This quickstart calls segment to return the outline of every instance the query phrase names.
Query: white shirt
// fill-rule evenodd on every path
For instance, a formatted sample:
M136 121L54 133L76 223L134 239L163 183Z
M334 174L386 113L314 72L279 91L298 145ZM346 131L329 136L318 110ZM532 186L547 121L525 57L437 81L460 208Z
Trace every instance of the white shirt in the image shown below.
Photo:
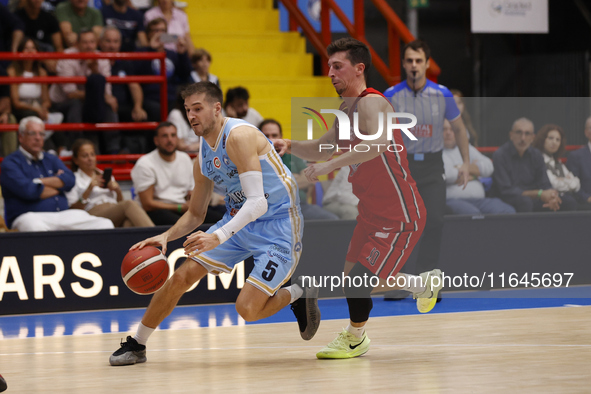
M452 149L443 149L442 153L447 187L446 189L447 199L458 198L485 198L485 191L481 182L478 179L469 181L465 188L456 184L458 176L458 168L464 163L458 146ZM469 144L469 154L471 164L476 164L479 169L481 177L488 177L492 176L494 169L492 160L481 153L473 146Z
M136 163L131 172L131 176L136 194L138 194L146 190L154 184L154 199L164 202L175 204L182 204L186 202L185 198L188 192L194 188L193 165L189 155L187 153L177 150L175 160L171 162L163 160L156 149L140 158Z
M251 107L249 107L246 114L243 118L239 118L253 125L258 128L259 125L264 119L260 113ZM227 113L223 109L222 111L222 116L227 117L228 117Z
M73 188L69 191L65 193L69 206L71 206L82 198L83 193L87 190L92 180L92 178L85 173L80 168L74 173L76 180L76 182ZM88 198L88 202L84 208L87 212L94 207L106 203L112 203L117 204L117 193L108 189L94 186Z
M578 177L574 176L567 168L564 164L560 162L556 163L555 159L545 153L543 153L544 160L547 166L549 165L555 168L557 163L561 166L565 176L564 178L560 178L555 175L550 169L547 169L547 174L550 182L553 188L560 192L577 192L580 188L580 181Z
M353 194L352 185L348 180L348 178L350 171L350 167L347 166L340 169L336 176L325 193L323 200L323 204L334 203L357 206L360 200Z

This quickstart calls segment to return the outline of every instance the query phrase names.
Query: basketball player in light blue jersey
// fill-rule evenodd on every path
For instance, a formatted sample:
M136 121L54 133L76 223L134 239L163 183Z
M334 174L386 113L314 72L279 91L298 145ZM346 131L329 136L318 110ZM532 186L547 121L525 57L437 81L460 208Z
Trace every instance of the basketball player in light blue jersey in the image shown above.
M236 301L236 310L247 321L254 321L271 316L289 304L297 317L301 337L307 341L315 335L320 322L320 312L317 305L318 288L304 288L296 283L281 289L294 272L302 251L303 218L300 211L297 184L268 139L255 127L241 120L223 117L221 111L222 93L218 86L210 82L200 82L188 86L182 93L188 119L195 134L202 137L201 151L193 169L195 185L189 204L189 210L166 232L138 243L130 249L142 248L147 245L160 246L165 254L168 242L190 233L203 223L214 183L226 189L226 215L206 232L198 231L189 235L183 245L188 258L159 291L154 294L134 337L130 336L110 358L111 365L129 365L146 361L146 342L153 331L172 311L181 297L193 284L211 273L231 272L235 265L252 255L255 261L253 269Z

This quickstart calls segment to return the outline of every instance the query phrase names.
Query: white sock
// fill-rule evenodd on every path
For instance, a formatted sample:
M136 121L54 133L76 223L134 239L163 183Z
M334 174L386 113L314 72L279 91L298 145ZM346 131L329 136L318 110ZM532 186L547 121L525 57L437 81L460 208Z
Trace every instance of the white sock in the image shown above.
M146 345L147 341L150 336L155 330L154 328L150 328L144 325L140 322L135 336L134 337L134 338L138 343L142 345Z
M411 291L414 295L415 294L424 292L426 288L424 283L422 283L421 277L416 275L405 274L401 274L406 277L405 283L401 290Z
M297 284L293 284L293 285L283 288L289 291L291 296L290 304L294 302L298 299L303 295L303 289Z
M348 326L346 329L348 332L352 334L358 338L362 338L363 334L364 334L365 330L364 326L360 327L353 327L350 322Z

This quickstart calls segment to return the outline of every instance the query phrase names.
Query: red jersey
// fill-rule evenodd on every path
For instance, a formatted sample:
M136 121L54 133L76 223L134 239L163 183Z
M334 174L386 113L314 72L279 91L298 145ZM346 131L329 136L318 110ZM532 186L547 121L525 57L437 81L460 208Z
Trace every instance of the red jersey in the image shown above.
M353 192L360 200L358 206L360 218L366 222L385 227L393 221L410 223L426 217L426 210L413 178L410 173L405 149L400 152L392 152L381 146L382 153L373 159L359 164L350 165L349 180L352 184ZM347 108L344 101L340 109L348 114L350 121L351 129L349 141L337 139L340 148L348 149L365 142L354 135L353 127L353 115L356 111L358 101L369 94L377 94L385 98L382 93L372 88L366 88L353 103L351 110ZM396 128L393 132L393 144L400 146L404 145L400 130ZM338 120L335 127L338 137ZM368 133L363 130L359 130L363 135ZM367 141L369 145L373 141Z

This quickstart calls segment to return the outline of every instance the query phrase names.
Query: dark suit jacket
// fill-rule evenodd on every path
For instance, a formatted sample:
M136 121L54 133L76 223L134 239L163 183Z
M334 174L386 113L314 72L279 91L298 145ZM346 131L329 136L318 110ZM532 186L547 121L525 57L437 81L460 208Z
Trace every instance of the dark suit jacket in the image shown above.
M583 147L571 153L568 157L566 165L571 172L580 179L581 188L577 193L577 195L582 202L587 202L591 194L591 151L587 143Z

